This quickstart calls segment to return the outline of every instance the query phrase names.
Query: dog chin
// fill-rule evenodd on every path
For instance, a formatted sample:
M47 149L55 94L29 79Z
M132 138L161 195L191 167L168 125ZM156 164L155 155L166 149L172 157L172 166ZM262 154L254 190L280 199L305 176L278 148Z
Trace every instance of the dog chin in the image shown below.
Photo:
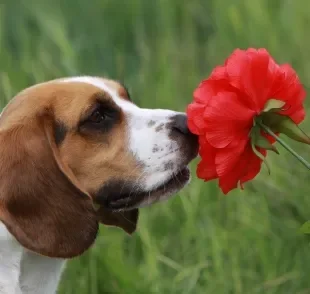
M179 191L183 188L189 183L191 178L191 174L189 168L186 166L177 173L171 175L161 184L152 190L140 191L136 189L123 189L123 193L113 197L105 197L104 202L105 207L115 211L130 210L135 208L144 207L159 201L167 200L171 196ZM128 192L125 191L128 190Z
M148 192L148 196L144 198L144 200L135 207L139 208L137 207L143 207L148 206L154 203L167 200L173 195L177 193L181 190L188 184L190 183L191 179L191 175L190 171L188 167L185 167L178 173L170 177L162 184L155 189Z

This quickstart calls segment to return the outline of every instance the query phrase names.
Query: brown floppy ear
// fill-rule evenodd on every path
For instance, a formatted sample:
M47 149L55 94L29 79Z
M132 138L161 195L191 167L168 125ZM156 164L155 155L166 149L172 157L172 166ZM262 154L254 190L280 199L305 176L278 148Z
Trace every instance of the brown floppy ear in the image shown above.
M108 210L102 206L101 205L99 209L97 212L99 221L105 225L110 226L115 226L123 229L126 233L130 234L134 233L136 229L139 216L139 211L138 209L134 209L126 211L121 211L119 212Z
M53 120L49 117L45 117L35 118L29 123L13 127L0 132L0 219L15 238L26 248L39 254L51 257L68 258L78 256L91 246L97 236L98 224L96 213L93 207L91 198L79 188L69 171L60 161L53 136Z

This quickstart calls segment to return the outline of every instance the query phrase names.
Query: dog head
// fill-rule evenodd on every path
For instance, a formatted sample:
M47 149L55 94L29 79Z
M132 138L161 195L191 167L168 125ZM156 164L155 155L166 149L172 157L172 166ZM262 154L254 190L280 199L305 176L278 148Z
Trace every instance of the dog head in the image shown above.
M23 246L40 254L55 257L72 257L81 254L94 242L98 228L98 222L123 228L126 232L131 233L135 230L138 217L138 208L168 198L184 187L190 181L190 173L187 165L197 155L198 147L197 138L189 132L185 114L166 110L153 110L140 108L134 104L125 88L117 82L95 77L74 77L47 82L28 88L14 97L4 110L0 118L0 219ZM94 209L95 204L99 204L99 210Z

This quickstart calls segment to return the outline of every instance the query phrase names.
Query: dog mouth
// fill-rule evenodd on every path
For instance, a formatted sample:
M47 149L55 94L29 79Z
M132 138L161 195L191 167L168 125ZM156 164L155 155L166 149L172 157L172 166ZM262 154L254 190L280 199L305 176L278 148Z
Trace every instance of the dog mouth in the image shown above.
M96 200L96 202L103 205L108 209L119 211L122 210L128 210L143 206L146 206L163 199L177 192L183 188L189 181L191 176L190 171L188 167L185 167L175 174L170 176L166 181L159 186L152 190L146 191L141 191L133 186L129 189L128 184L127 187L121 187L119 182L118 184L118 193L111 193L107 195L103 198L103 203L101 203L100 198Z

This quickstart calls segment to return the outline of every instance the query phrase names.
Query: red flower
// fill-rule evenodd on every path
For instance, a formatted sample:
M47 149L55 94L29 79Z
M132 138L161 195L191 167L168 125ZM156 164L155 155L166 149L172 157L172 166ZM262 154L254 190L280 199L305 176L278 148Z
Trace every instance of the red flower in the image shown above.
M284 106L279 110L278 114L289 117L295 124L299 124L305 117L305 111L302 104L305 97L305 92L295 71L288 65L278 65L265 49L249 49L245 51L237 49L227 60L224 65L215 68L208 79L204 80L194 92L194 101L187 108L189 129L195 134L199 135L201 160L197 169L197 176L203 180L219 179L219 185L225 194L240 185L254 178L260 170L262 161L254 152L251 143L250 133L253 127L254 119L262 113L267 102L272 99L283 101ZM274 139L267 134L261 133L270 143L274 143ZM264 148L255 147L265 157L267 152Z

